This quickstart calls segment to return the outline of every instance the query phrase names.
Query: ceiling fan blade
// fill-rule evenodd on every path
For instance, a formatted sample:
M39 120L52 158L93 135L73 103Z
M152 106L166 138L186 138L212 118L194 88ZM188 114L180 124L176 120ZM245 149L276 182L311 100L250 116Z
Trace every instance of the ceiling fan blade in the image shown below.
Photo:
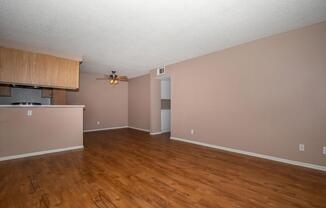
M121 81L128 82L128 79L119 79L119 78L116 80Z
M117 80L122 81L128 81L128 80L127 76L119 76L118 75Z
M101 78L96 78L96 80L107 80L109 78L103 78L105 77Z

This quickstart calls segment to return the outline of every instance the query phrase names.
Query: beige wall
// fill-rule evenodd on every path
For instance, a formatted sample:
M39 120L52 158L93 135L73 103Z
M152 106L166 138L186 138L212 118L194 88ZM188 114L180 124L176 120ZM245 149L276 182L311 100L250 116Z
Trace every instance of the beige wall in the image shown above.
M127 126L128 124L128 83L124 82L120 82L118 85L114 86L109 85L106 81L102 80L96 80L97 77L103 77L103 74L80 73L80 87L78 91L71 91L67 93L67 104L79 104L86 105L84 113L84 129L87 130L116 127ZM101 121L99 125L97 125L97 121Z
M161 94L161 89L160 78L159 80L156 76L156 70L152 70L150 73L150 78L151 76L150 83L150 132L152 133L156 133L161 132L161 97L160 92Z
M150 75L146 75L138 77L129 80L128 87L128 122L130 127L133 127L148 130L150 129Z
M30 108L16 107L18 108L10 107L0 107L0 157L10 156L41 151L51 150L65 148L74 147L83 145L83 122L82 124L83 116L83 111L81 107L77 108L58 108L52 107L48 108L44 107L34 107ZM32 110L32 116L28 118L27 113L28 109Z
M322 165L326 165L326 156L322 154L322 147L326 145L326 22L312 26L248 43L222 51L178 63L167 67L171 74L172 112L172 136L227 147L289 159ZM298 152L299 143L305 144L305 152ZM195 130L194 136L190 134L190 128Z

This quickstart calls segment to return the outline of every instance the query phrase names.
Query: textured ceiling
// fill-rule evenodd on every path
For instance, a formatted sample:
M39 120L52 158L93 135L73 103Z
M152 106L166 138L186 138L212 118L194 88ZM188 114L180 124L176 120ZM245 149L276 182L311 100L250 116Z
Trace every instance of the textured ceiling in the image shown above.
M107 72L111 69L116 69L122 74L133 76L141 75L154 68L216 51L259 38L301 27L326 20L326 0L320 0L117 0L113 1L107 0L0 0L0 45L56 55L68 58L83 59L82 70L92 72Z

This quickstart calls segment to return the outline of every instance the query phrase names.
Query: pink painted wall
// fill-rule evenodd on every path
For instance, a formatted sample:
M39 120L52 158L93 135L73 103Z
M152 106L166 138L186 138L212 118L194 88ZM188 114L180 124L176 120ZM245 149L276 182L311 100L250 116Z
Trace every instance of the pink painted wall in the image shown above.
M134 78L129 80L128 87L128 122L130 127L133 127L148 130L150 129L150 75L146 75Z
M153 133L157 133L161 131L161 97L160 92L161 94L161 88L160 79L157 79L156 74L156 70L152 70L150 73L150 132Z
M10 156L28 153L50 150L73 147L79 146L83 145L83 125L82 121L83 119L83 107L4 107L0 107L0 157ZM27 110L32 110L32 116L28 117L27 114Z
M96 80L97 77L103 77L103 74L80 73L80 87L78 91L71 91L67 93L67 104L85 105L84 116L84 129L87 130L116 127L128 126L128 83L122 82L115 86L109 85L106 81L102 80ZM99 125L97 125L97 121L101 121Z
M171 76L171 86L172 136L252 152L321 165L326 165L326 156L322 154L322 147L326 145L326 21L319 24L258 40L204 56L171 65L167 67ZM305 144L305 152L298 152L299 143ZM190 134L190 128L195 130L194 136Z
M152 70L149 74L129 80L129 126L148 130L152 133L157 133L161 131L161 120L160 116L161 112L160 84L160 80L156 76L156 70Z

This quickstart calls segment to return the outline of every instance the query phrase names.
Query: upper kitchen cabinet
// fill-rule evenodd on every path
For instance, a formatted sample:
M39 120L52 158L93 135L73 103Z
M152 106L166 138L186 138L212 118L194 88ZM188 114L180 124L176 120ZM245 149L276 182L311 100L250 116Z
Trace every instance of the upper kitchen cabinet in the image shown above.
M29 52L13 49L4 48L0 47L0 83L23 85L37 86L46 87L68 89L77 89L79 86L79 62L75 61L48 55Z

